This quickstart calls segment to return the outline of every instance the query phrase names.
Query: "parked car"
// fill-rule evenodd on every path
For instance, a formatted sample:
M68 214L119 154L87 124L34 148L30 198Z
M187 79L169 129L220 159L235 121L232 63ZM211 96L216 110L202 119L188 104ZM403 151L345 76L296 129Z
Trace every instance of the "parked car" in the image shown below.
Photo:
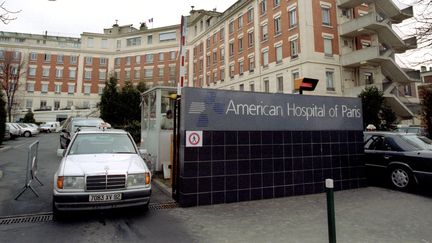
M7 127L6 125L5 130L3 141L11 139L11 136L10 131L8 125Z
M63 149L67 148L68 145L73 136L78 128L85 127L97 127L104 122L101 118L81 117L70 117L63 125L63 127L60 133L60 148Z
M45 133L57 132L58 128L59 130L60 124L59 122L47 122L45 123L40 125L40 132L47 132Z
M21 135L25 137L30 137L39 134L39 129L33 126L23 123L15 123L20 127L21 131Z
M432 140L416 134L408 134L389 132L365 132L365 144L364 148L366 165L369 169L380 174L384 174L386 179L397 189L403 190L407 190L418 184L427 184L432 182Z
M11 139L15 139L16 137L20 137L22 133L21 128L15 123L6 123L6 127L8 127L10 132L11 138Z
M398 128L394 130L394 132L403 133L412 133L423 136L428 136L427 131L425 127L415 126L407 126L403 127L398 127Z
M67 149L57 149L57 155L63 157L57 171L54 176L53 203L53 210L55 218L64 211L77 210L82 210L105 209L119 207L138 206L142 206L143 210L147 210L150 201L151 191L151 173L140 155L144 152L138 149L130 134L123 130L109 129L88 128L80 130L76 133Z

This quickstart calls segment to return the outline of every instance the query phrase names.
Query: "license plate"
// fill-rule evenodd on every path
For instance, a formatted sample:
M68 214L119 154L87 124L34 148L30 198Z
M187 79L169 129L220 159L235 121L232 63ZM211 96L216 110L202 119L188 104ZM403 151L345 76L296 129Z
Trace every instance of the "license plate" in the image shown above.
M99 194L89 195L89 201L91 202L108 201L114 201L121 200L121 193L114 193L112 194Z

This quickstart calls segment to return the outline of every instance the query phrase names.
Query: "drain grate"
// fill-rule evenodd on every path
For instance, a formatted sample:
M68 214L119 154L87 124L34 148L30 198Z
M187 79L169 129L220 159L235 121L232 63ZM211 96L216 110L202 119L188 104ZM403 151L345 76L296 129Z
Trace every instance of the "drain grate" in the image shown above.
M52 221L53 218L52 213L45 213L43 214L31 215L13 216L0 218L0 225L14 224L21 223L36 223L47 222Z
M172 202L155 203L150 203L149 208L151 210L157 210L168 209L177 208L178 206L178 204L174 201L170 201Z

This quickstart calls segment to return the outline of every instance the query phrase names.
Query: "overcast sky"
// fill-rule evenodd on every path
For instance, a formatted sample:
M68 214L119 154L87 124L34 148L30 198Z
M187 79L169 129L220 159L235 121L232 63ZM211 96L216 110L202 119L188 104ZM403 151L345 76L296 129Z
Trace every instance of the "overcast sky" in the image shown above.
M153 18L153 27L156 27L179 24L181 15L188 15L192 5L197 9L202 9L211 10L215 8L220 12L224 11L237 0L125 0L58 0L54 1L44 0L0 0L0 3L6 1L4 6L10 10L20 10L22 11L14 16L18 18L7 25L0 24L1 31L41 34L47 31L49 35L73 36L78 37L83 32L89 32L102 33L104 28L111 27L118 19L118 25L125 25L132 24L138 28L140 23L146 21L148 24L148 19ZM147 25L151 27L152 23Z

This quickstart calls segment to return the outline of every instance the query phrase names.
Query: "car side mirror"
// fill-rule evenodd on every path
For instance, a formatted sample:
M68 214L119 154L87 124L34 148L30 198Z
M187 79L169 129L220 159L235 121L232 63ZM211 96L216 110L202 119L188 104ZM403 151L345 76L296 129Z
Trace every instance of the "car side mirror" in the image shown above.
M65 153L66 150L64 149L57 149L57 156L60 157L64 157Z
M60 130L62 131L60 132L64 133L68 133L68 131L64 128Z

